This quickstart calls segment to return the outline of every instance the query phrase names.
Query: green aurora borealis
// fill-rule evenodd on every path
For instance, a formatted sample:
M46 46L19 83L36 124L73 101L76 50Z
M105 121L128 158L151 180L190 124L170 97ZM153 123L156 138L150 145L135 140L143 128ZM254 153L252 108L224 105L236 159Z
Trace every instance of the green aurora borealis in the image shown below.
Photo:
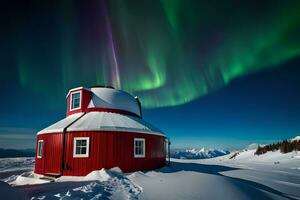
M158 1L135 1L113 0L108 2L100 1L92 1L88 3L77 1L60 1L56 3L33 1L38 5L29 7L15 9L16 15L11 14L7 16L8 21L15 24L8 24L7 35L12 43L7 44L14 53L13 60L16 70L10 73L5 72L0 75L1 81L14 75L21 87L39 93L46 89L51 92L50 99L66 94L68 89L81 85L87 86L96 85L111 85L139 96L145 108L154 108L184 104L225 86L235 78L270 67L274 67L300 54L299 35L300 18L299 11L299 1L285 3L274 1L269 2L237 1L228 2L212 1L208 4L203 1L164 0Z
M300 134L300 14L300 1L254 0L231 0L227 1L215 0L206 1L194 0L96 0L83 1L78 0L4 0L1 5L0 20L0 77L1 93L0 104L2 108L0 115L0 148L33 148L36 132L65 117L66 103L65 97L69 89L80 86L110 85L138 96L142 102L144 119L164 131L172 140L175 147L242 148L253 142L264 144L281 139L290 138Z

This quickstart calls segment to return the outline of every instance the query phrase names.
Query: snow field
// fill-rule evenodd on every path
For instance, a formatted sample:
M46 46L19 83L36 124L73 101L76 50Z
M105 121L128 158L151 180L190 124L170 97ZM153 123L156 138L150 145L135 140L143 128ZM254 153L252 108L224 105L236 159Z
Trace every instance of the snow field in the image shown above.
M14 195L19 195L33 199L166 199L188 199L237 199L241 200L256 199L300 199L300 153L295 151L285 154L280 153L279 151L271 152L258 156L254 155L255 149L252 149L239 151L239 154L233 159L229 158L236 152L219 157L207 159L190 160L172 159L171 165L160 169L149 171L124 174L120 169L116 168L109 170L102 169L92 172L84 177L61 177L52 182L39 179L39 176L32 173L33 163L29 158L15 159L3 159L4 163L0 167L7 176L0 183L0 191L12 195L10 199L14 199ZM17 169L26 169L29 170L25 172ZM10 171L10 164L15 171ZM12 187L7 184L8 182Z

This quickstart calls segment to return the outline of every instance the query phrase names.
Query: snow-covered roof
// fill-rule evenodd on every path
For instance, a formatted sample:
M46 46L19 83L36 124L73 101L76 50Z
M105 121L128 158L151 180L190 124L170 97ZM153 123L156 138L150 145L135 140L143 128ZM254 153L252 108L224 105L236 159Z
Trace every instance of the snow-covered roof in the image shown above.
M70 94L72 92L78 90L83 90L81 89L89 90L89 89L81 86L79 87L77 87L70 90L69 91L66 96L66 99Z
M122 110L131 112L139 116L141 115L139 105L136 99L131 95L129 93L111 88L99 87L95 87L90 89L92 93L92 98L88 106L88 108L105 108Z
M88 112L84 116L82 113L71 115L44 129L37 133L40 134L62 132L65 127L73 122L82 115L83 115L80 119L78 119L75 123L68 127L67 131L107 131L130 132L135 132L149 134L160 135L164 136L164 134L158 129L154 127L140 118L138 117L116 113L106 112Z
M74 121L79 117L85 113L75 113L77 114L70 115L67 117L57 122L42 130L37 133L39 134L44 133L48 133L63 132L63 129Z

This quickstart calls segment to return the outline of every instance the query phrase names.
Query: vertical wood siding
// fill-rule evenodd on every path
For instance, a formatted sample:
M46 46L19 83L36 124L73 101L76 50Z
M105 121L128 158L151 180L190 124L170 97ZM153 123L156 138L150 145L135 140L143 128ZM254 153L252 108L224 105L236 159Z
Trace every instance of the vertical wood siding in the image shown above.
M42 134L37 136L37 141L39 140L43 140L44 142L43 147L42 158L37 158L37 154L35 160L35 173L41 174L48 173L60 173L61 162L62 148L62 133L51 133L47 134ZM37 146L36 149L37 151Z
M78 176L83 176L94 170L98 170L104 168L109 169L116 166L120 167L123 172L129 172L141 170L145 170L159 168L165 166L165 138L162 136L137 133L121 132L110 132L88 131L84 132L80 131L81 132L68 132L66 136L66 142L65 161L67 165L67 169L63 170L63 175ZM57 134L51 134L39 135L38 139L43 138L45 143L44 148L44 155L41 160L36 158L35 168L35 172L40 174L49 173L56 173L59 171L61 163L61 157L62 133ZM73 143L74 137L90 137L89 157L83 158L73 157ZM134 138L145 138L145 158L134 158Z

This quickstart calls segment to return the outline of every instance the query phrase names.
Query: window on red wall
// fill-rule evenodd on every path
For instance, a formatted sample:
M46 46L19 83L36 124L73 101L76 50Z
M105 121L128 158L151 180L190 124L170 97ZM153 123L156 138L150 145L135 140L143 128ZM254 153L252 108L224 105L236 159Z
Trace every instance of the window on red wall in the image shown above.
M38 140L38 147L37 154L37 158L42 158L43 146L43 142L44 144L43 140Z
M144 158L145 156L145 139L143 138L134 138L134 157L137 158Z
M70 110L73 111L71 110L76 110L81 108L81 91L77 92L71 93Z
M89 137L74 137L74 142L73 157L89 157Z

